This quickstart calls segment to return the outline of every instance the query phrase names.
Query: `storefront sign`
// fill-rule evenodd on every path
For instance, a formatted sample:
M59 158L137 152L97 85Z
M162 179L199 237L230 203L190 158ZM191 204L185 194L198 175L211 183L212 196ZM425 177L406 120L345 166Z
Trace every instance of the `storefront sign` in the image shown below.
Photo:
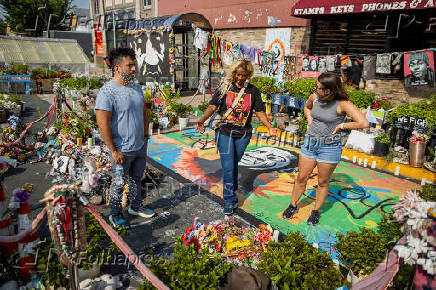
M369 12L392 11L414 9L436 8L436 0L419 0L397 1L379 1L375 2L371 1L353 0L346 5L321 5L323 1L306 1L300 0L292 9L292 16L319 15L336 14L359 13Z
M394 126L397 128L408 130L416 130L421 133L425 133L429 130L428 129L425 119L412 117L400 117L395 119Z

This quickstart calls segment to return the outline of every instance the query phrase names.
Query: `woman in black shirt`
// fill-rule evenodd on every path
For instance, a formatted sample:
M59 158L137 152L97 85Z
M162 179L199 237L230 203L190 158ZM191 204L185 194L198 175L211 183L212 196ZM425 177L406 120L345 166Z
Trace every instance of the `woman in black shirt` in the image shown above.
M204 114L197 122L196 129L200 132L204 133L204 122L217 110L222 117L216 129L215 138L219 153L223 171L223 198L225 202L224 214L228 215L233 213L233 211L238 205L238 200L235 192L238 187L238 163L241 159L250 141L252 133L251 119L254 111L258 118L269 130L271 135L276 135L276 129L273 129L266 116L264 103L262 102L260 91L254 86L247 81L253 76L254 70L253 66L249 60L239 60L234 63L221 84L215 93L209 105ZM237 102L235 101L242 90L244 90Z

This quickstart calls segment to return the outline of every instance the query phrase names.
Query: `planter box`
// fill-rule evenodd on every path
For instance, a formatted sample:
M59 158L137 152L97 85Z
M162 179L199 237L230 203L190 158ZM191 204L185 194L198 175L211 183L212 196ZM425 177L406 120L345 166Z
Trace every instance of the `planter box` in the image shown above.
M389 144L384 143L380 143L376 141L374 147L374 155L379 157L386 156L388 154L389 148Z

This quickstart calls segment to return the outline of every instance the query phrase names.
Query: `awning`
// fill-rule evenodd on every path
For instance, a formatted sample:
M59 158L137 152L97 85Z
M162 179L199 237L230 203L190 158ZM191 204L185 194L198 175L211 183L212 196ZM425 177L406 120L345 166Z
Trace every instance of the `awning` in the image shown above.
M409 0L405 1L379 0L337 0L333 1L325 0L300 0L297 4L293 6L291 13L292 16L301 17L311 17L315 15L332 15L358 13L371 13L387 11L397 11L413 9L423 9L436 8L436 0Z
M194 24L198 27L205 28L211 28L209 21L201 15L196 13L185 13L187 14L170 15L157 17L138 20L130 21L128 26L129 30L141 30L139 29L152 30L154 26L155 28L163 27L173 27L178 20L182 20L187 21Z

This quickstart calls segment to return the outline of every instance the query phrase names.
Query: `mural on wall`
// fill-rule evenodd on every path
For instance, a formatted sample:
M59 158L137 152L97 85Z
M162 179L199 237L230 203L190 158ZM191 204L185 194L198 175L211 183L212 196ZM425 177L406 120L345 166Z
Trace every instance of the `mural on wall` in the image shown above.
M297 176L298 156L298 149L286 144L273 144L265 139L258 139L255 133L239 165L239 182L240 186L237 192L240 208L255 217L285 233L297 230L305 234L309 241L318 243L321 248L326 247L335 242L335 234L339 231L357 230L361 227L375 228L383 213L389 211L391 207L407 190L419 187L415 183L390 175L378 172L346 162L340 162L332 177L328 197L322 209L320 224L316 226L308 226L306 222L312 210L316 194L317 182L317 170L315 169L307 184L307 190L298 205L299 210L291 220L284 220L281 215L290 202L293 185ZM148 145L148 156L172 171L198 184L215 195L222 197L222 171L219 156L214 143L214 131L208 131L204 135L196 133L193 129L181 132L177 132L154 136ZM335 259L337 255L332 250L331 254Z
M435 81L434 70L435 72L433 51L419 51L421 52L404 53L404 69L405 83L406 87L428 85L433 86Z
M284 66L285 56L290 55L290 42L291 30L288 28L274 28L270 29L266 29L265 50L271 53L273 57L272 60L272 73L264 72L264 77L274 77L279 82L283 81Z
M137 70L136 74L137 80L141 83L156 81L163 83L170 81L169 49L170 44L169 41L169 33L165 31L149 31L138 34L128 36L128 45L135 50L137 62Z

